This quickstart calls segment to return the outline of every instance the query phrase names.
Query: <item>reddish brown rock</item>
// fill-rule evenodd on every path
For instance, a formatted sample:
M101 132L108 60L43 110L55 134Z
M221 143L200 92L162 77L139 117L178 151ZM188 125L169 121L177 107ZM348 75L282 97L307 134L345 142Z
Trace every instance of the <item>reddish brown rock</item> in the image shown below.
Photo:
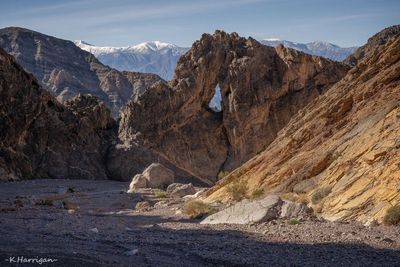
M262 45L253 39L240 38L236 33L229 34L218 31L213 35L204 34L200 41L195 42L190 50L180 58L175 73L175 77L169 84L157 83L136 100L131 102L122 114L119 136L127 142L139 142L163 155L176 165L195 175L215 181L218 172L224 170L232 170L261 151L274 140L278 131L285 125L296 112L343 77L347 70L343 64L312 56L293 50L282 47L274 48ZM217 112L209 107L209 102L213 98L217 84L221 88L222 102L222 112Z

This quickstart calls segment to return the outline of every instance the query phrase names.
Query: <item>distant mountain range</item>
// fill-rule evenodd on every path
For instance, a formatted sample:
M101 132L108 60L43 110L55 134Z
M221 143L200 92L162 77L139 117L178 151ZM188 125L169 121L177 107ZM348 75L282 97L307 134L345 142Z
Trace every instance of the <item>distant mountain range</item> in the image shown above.
M259 40L262 44L270 46L275 47L281 44L286 47L291 48L313 55L320 56L336 61L342 61L354 52L358 47L341 47L337 45L331 43L320 41L316 41L308 43L298 43L285 40L275 39L269 39Z
M144 92L146 88L157 82L162 81L161 78L153 74L132 72L120 72L114 69L104 65L94 56L90 53L78 48L73 42L46 35L32 30L14 27L0 29L0 47L10 54L15 57L16 61L28 72L33 74L43 87L52 93L59 101L63 102L72 98L79 94L91 94L97 97L106 104L111 111L114 117L118 117L120 109L126 105L132 98L134 99Z
M97 57L102 63L120 71L131 71L153 73L158 75L166 80L172 80L176 64L180 56L186 52L190 48L182 47L168 43L157 41L145 42L137 45L124 47L99 47L79 40L74 43L82 49L91 53ZM286 47L292 48L312 55L321 56L336 61L342 61L355 51L358 47L351 47L343 48L331 43L318 41L307 43L298 43L285 40L272 39L259 40L262 44L275 47L282 43Z
M124 47L98 47L79 40L74 43L83 50L90 52L94 55L104 64L121 71L131 71L157 74L165 80L171 80L173 76L177 61L182 54L186 52L189 48L179 47L173 44L165 43L158 41L147 42L132 46Z

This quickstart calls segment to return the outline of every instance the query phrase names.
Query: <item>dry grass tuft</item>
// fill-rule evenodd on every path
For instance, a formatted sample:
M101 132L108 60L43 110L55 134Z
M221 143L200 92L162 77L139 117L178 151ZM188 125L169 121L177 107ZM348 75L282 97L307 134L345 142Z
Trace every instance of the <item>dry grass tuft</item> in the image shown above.
M227 192L234 201L239 201L245 198L246 198L246 194L248 189L247 186L247 184L243 182L235 182L227 187Z
M329 186L325 187L323 187L318 189L312 194L311 199L311 200L313 204L317 204L323 199L331 193L332 188Z
M385 215L383 219L383 223L387 225L396 225L400 223L400 206L395 206L391 207L387 210Z
M213 209L206 203L202 201L198 200L189 200L184 204L182 208L182 212L187 215L192 219L198 219L210 214L213 212Z

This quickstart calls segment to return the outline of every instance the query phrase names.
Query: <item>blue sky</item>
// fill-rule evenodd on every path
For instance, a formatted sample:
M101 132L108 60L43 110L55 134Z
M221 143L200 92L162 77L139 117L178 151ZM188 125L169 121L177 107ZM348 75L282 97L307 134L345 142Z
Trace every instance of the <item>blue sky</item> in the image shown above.
M181 0L150 0L146 1L124 0L72 0L68 1L46 0L1 0L0 5L0 27L15 26L24 27L64 39L74 40L81 39L93 44L105 46L125 46L146 41L158 40L174 43L181 46L189 46L205 32L212 33L216 28L230 32L234 31L245 37L251 36L256 39L277 38L300 42L319 40L332 42L342 46L362 45L373 34L388 26L400 23L400 0L210 0L189 1Z

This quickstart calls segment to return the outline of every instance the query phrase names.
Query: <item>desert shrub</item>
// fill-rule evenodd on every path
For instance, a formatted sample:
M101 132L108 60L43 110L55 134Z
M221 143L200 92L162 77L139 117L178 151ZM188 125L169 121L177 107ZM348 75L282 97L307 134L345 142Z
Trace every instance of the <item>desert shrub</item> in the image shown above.
M218 176L218 180L220 180L227 176L229 173L228 171L220 171L217 176Z
M294 192L289 192L281 195L281 197L284 201L285 200L293 202L308 204L309 202L309 200L306 194L302 193L303 194L292 193Z
M318 189L312 194L311 199L312 203L314 204L318 204L320 201L331 193L331 189L333 189L329 186L327 187L323 187Z
M257 189L252 192L251 198L252 197L254 199L256 199L262 197L264 194L264 189L260 188Z
M282 199L285 200L293 202L297 202L298 198L299 198L298 194L291 192L286 192L288 193L283 193L281 196Z
M329 158L328 165L332 164L332 163L338 159L341 155L339 152L336 152L332 154L331 155Z
M235 182L227 187L227 191L231 198L235 201L239 201L245 198L246 196L247 188L247 184L242 182Z
M35 203L36 205L49 206L53 206L53 200L49 198L44 198L46 199L41 199Z
M150 209L151 207L150 203L147 201L140 201L142 202L138 202L135 206L135 209L139 211L146 211Z
M195 219L201 218L206 215L212 213L213 209L206 203L202 201L198 200L190 200L186 202L185 202L182 208L182 212L190 217L190 218Z
M400 206L395 206L391 207L387 210L385 215L383 219L384 224L389 225L396 225L400 223Z
M296 219L290 219L288 222L289 225L296 225L300 224L300 221Z
M167 197L167 193L165 191L161 190L158 190L154 192L154 196L158 198L165 198Z

